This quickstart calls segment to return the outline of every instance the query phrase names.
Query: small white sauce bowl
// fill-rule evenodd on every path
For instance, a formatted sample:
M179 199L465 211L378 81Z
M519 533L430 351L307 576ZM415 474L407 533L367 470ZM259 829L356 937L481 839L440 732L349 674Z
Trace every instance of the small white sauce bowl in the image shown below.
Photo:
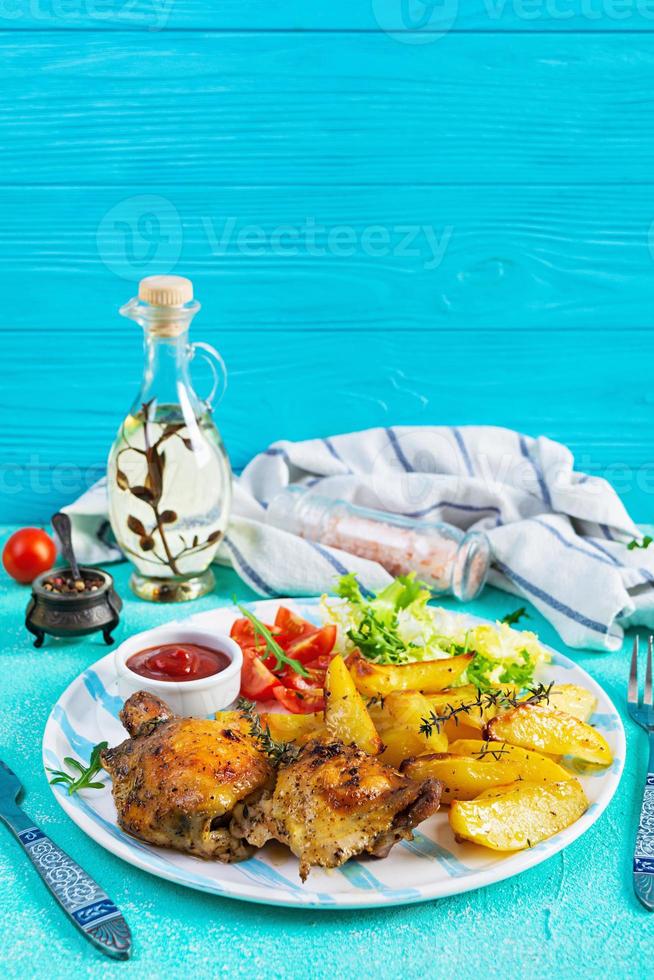
M135 692L145 690L158 696L178 715L205 717L227 707L239 696L242 662L241 648L229 636L197 627L178 625L169 625L142 632L124 641L116 650L114 656L119 695L125 700ZM166 681L147 678L131 670L126 662L131 656L146 649L166 644L182 644L193 643L225 654L231 662L224 670L207 677L188 681Z

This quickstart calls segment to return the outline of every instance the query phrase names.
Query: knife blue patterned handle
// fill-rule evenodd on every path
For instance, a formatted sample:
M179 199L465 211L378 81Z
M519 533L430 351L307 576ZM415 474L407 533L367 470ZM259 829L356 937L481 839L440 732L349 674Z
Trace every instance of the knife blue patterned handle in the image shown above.
M131 953L131 936L129 928L121 913L109 897L91 877L41 830L30 819L20 808L14 805L10 808L4 807L0 816L7 824L23 847L47 887L74 924L91 943L105 954L120 960L128 959Z
M654 733L650 733L649 737L650 753L649 761L634 854L633 873L634 890L641 903L650 910L654 910Z

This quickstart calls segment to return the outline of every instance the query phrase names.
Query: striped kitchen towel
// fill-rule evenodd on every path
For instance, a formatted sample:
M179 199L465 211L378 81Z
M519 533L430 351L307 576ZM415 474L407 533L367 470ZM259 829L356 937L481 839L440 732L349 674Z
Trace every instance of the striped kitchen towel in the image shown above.
M642 535L607 481L575 471L572 453L561 444L544 437L533 438L505 428L486 426L454 427L403 427L397 426L297 442L278 441L253 459L236 482L232 519L218 558L232 565L241 578L260 595L313 595L332 590L339 576L353 570L366 588L382 588L391 578L381 565L305 539L266 524L266 508L275 493L298 482L326 495L404 515L448 522L466 530L483 530L491 542L493 561L489 582L499 588L530 600L572 648L619 649L625 625L654 625L654 549L626 548L629 542ZM95 562L121 557L107 536L105 488L102 481L66 511L72 516L77 550L82 561Z

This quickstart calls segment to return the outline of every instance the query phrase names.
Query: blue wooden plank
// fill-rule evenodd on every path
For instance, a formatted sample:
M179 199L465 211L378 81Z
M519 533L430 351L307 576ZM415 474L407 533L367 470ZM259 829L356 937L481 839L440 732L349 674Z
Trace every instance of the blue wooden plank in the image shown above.
M228 392L216 415L235 466L242 466L253 454L278 438L298 439L386 424L499 424L559 439L571 446L580 469L609 477L641 520L652 520L654 484L654 438L651 422L651 400L633 365L652 360L651 333L621 331L618 344L614 331L521 332L399 331L380 334L324 331L311 335L275 330L256 332L224 331L214 315L216 304L212 294L200 294L206 305L196 321L195 336L214 342L224 353L230 372ZM0 516L13 521L45 519L53 509L79 493L99 475L117 426L137 390L141 364L140 333L131 323L95 317L87 310L88 333L44 330L26 336L13 330L4 337L5 356L0 410L12 422L0 435ZM197 376L198 391L206 389L208 378ZM32 357L36 350L40 369L36 376Z
M4 306L2 321L9 330L115 330L115 310L141 275L177 270L195 278L199 293L213 303L212 319L227 329L366 330L498 328L503 330L647 327L650 317L654 266L653 251L654 186L591 186L583 187L277 187L162 187L154 196L146 186L64 188L0 187L0 263L13 289Z
M362 3L340 0L313 4L300 0L279 0L275 3L263 3L259 0L221 0L220 4L199 0L137 0L109 4L104 0L68 0L64 3L53 0L4 0L0 10L0 27L17 30L100 30L131 29L151 32L183 28L332 31L336 30L385 32L400 43L416 45L434 42L447 33L459 31L565 32L632 31L652 30L654 23L654 3L650 0L499 0L442 0L438 2L378 0Z
M651 111L651 80L654 75L654 35L631 36L449 35L432 45L400 45L379 34L209 34L205 33L115 34L42 33L29 36L7 32L0 35L0 142L3 146L2 183L141 184L149 190L168 184L325 186L329 184L497 184L650 182L654 171L654 115Z

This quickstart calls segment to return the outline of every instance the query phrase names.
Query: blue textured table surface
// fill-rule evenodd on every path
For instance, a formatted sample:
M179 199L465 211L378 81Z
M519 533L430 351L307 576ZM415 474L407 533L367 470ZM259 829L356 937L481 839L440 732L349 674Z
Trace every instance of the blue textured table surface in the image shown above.
M41 762L41 735L52 704L72 679L107 651L97 637L74 643L51 641L40 651L34 650L22 624L28 591L2 577L1 626L3 641L0 657L0 755L21 777L25 788L24 806L30 816L102 883L124 912L133 930L135 949L130 964L115 964L97 955L67 923L7 831L0 829L0 879L3 883L0 948L11 953L3 968L5 976L23 978L45 973L51 978L116 976L133 977L316 977L342 978L355 976L404 977L511 975L528 970L532 977L568 976L645 978L654 954L654 919L643 910L632 894L630 863L645 764L645 737L626 721L628 752L622 784L607 811L583 838L535 869L484 890L421 905L379 911L329 912L284 910L226 900L189 891L130 867L92 842L65 815L50 792ZM628 659L624 650L616 654L570 653L603 685L623 714ZM181 610L145 604L131 597L127 587L128 567L112 567L126 606L118 637L161 623ZM244 599L255 598L231 571L217 569L217 592L187 607L190 614L229 602L233 594ZM469 608L481 616L499 617L519 605L514 598L490 589ZM551 628L531 609L529 627L537 630L544 641L564 650Z

